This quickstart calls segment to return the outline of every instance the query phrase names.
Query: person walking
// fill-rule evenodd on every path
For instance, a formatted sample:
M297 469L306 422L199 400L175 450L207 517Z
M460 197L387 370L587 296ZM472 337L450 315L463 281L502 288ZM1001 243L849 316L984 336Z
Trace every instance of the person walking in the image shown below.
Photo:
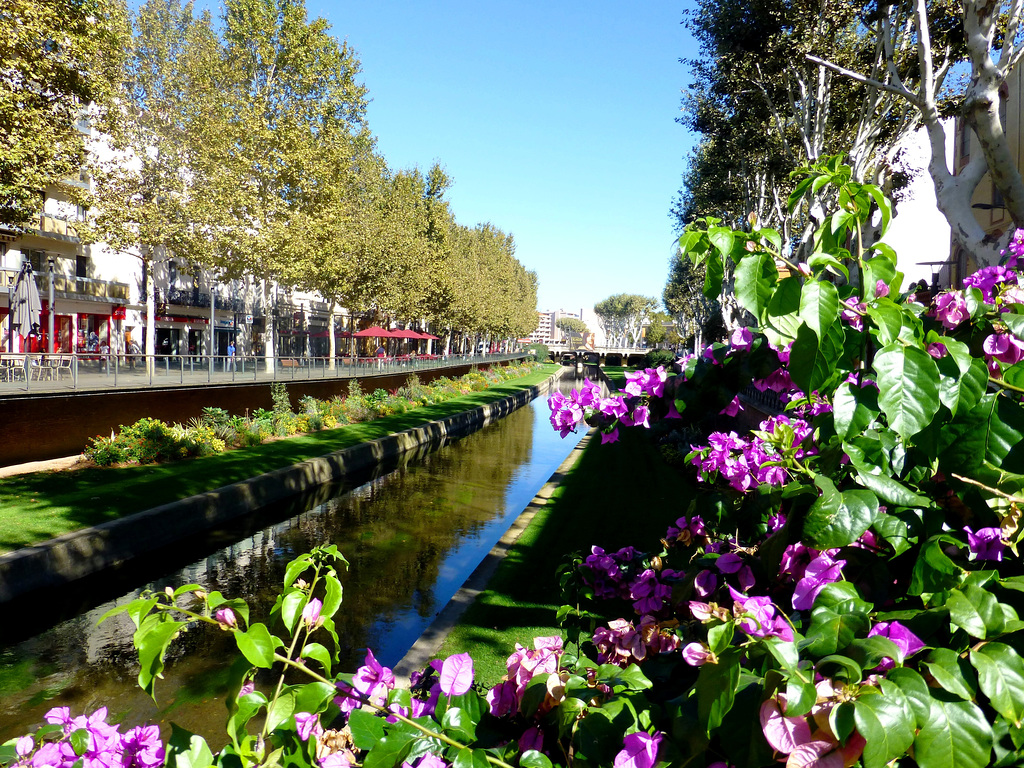
M236 362L235 357L236 347L233 339L231 339L227 348L228 361L227 362L229 370L232 372L236 372Z

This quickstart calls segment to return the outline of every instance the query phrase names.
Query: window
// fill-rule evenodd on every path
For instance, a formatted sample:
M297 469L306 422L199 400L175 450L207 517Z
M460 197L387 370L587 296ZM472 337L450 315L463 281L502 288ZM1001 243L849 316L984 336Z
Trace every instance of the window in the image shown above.
M89 257L84 255L76 255L75 276L84 278L89 276Z

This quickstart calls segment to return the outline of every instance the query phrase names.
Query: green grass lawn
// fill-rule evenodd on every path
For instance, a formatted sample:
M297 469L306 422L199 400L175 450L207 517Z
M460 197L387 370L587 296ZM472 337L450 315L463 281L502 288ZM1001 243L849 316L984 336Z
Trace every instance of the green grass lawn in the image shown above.
M666 529L684 510L692 487L664 463L647 435L637 430L622 430L620 442L603 446L595 438L547 504L538 513L501 564L485 590L446 639L437 656L468 652L474 657L477 681L493 685L505 672L505 662L517 642L531 648L534 636L560 634L555 618L560 602L556 570L567 554L577 551L586 552L595 544L609 550L629 545L649 551L664 534Z
M550 364L538 369L534 373L441 403L373 421L299 436L210 456L166 464L115 468L94 468L60 472L42 472L0 479L0 552L5 552L203 492L325 454L462 412L503 398L544 381L561 366Z

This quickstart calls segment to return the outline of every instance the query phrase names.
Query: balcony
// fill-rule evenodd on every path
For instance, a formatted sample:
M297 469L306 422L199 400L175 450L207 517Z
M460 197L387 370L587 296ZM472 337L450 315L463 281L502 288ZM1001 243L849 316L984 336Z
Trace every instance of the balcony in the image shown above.
M79 237L76 226L79 222L43 213L40 216L39 227L32 233L43 237L47 237L65 242L79 242Z
M185 306L199 308L210 308L210 293L201 291L197 288L185 289L171 288L169 289L157 289L157 301L168 305ZM214 294L217 309L242 313L245 312L245 301L240 298Z
M125 283L82 277L67 276L57 274L53 276L53 289L56 297L61 298L108 302L119 304L126 304L129 299L129 286ZM49 290L49 275L45 273L36 273L36 278L41 296L45 297Z

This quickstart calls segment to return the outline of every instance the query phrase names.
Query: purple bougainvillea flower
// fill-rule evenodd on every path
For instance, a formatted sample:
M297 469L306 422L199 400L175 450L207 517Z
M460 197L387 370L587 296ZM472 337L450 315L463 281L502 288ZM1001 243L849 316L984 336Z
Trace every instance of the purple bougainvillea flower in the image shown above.
M129 730L121 739L121 756L120 765L124 768L157 768L165 763L165 749L160 737L159 727L155 725L144 725Z
M351 768L352 762L348 756L341 752L335 752L323 758L319 761L321 768Z
M510 681L502 681L490 689L486 697L492 715L499 717L515 712L518 708L519 703L516 693L516 685Z
M449 696L459 696L469 691L472 686L474 675L474 668L472 659L468 653L463 653L450 656L444 660L441 671L440 682L442 692Z
M982 268L964 278L962 282L965 287L976 287L981 291L986 303L993 303L995 299L995 294L998 287L1007 284L1017 284L1017 274L1001 265L996 265Z
M743 411L744 409L738 395L733 398L733 399L726 407L719 412L722 415L733 417L737 416L739 412Z
M866 311L866 304L860 302L856 296L851 296L843 302L847 308L842 310L840 314L841 319L847 323L856 331L863 331L864 327L864 321L862 313Z
M932 343L927 346L926 350L933 358L938 359L944 358L948 354L948 350L944 344L940 342Z
M534 726L526 730L518 740L518 745L521 751L534 750L540 751L543 747L543 732L539 726Z
M296 723L297 732L301 740L306 741L313 735L317 738L322 734L322 728L319 723L318 714L305 712L298 712L294 715Z
M742 558L736 552L731 552L722 555L716 559L714 564L720 572L727 574L732 574L739 571L743 564Z
M804 572L804 576L799 580L795 588L792 600L793 607L797 610L810 610L816 597L826 585L838 581L842 578L841 570L847 561L842 560L833 560L828 553L821 553L808 564Z
M613 764L614 768L653 768L657 760L658 749L664 735L658 731L653 737L643 732L626 735L623 742L623 749L615 756Z
M925 643L906 627L897 621L879 622L868 632L868 637L878 636L887 637L898 647L901 657L897 660L901 663L907 658L923 648ZM891 669L895 666L894 660L886 657L878 667L879 671Z
M228 607L218 609L213 616L219 623L231 628L237 627L237 619L233 610Z
M889 296L890 290L888 285L884 281L880 279L876 281L875 292L875 298L883 298Z
M730 344L733 350L738 351L746 351L751 348L753 341L753 335L748 328L742 327L733 331L730 337Z
M954 329L961 323L969 317L969 313L966 302L962 294L956 291L951 291L938 295L935 300L935 316L945 328Z
M31 736L26 735L17 739L15 746L15 752L20 757L24 757L30 753L34 747L34 742Z
M970 551L976 560L985 560L1002 561L1003 555L1007 548L1002 541L1000 528L992 527L981 528L974 532L969 526L962 529L966 532Z
M779 701L772 697L762 704L760 710L760 721L763 733L770 746L776 751L787 754L793 752L798 746L812 741L810 727L804 717L787 717L783 715Z
M699 667L708 662L711 657L710 651L704 644L697 642L693 642L683 647L682 654L684 661L691 666Z
M391 669L382 666L375 658L372 651L368 649L363 666L358 669L352 681L355 690L367 697L375 704L382 705L386 701L388 692L395 687L395 679Z
M623 397L613 396L600 399L597 404L597 410L607 416L614 418L620 418L628 412L628 408Z
M302 612L302 618L305 624L310 627L317 627L321 622L322 602L316 598L312 598L307 603Z
M619 432L617 426L608 432L600 431L601 439L601 445L618 442L619 438Z
M789 641L793 640L792 629L784 617L780 616L772 602L770 597L765 596L749 597L737 591L730 586L729 590L734 602L734 615L741 618L737 618L736 627L751 637L765 638L774 636Z
M695 590L700 597L707 597L713 593L718 587L718 577L713 571L707 570L703 570L695 577L694 584Z

